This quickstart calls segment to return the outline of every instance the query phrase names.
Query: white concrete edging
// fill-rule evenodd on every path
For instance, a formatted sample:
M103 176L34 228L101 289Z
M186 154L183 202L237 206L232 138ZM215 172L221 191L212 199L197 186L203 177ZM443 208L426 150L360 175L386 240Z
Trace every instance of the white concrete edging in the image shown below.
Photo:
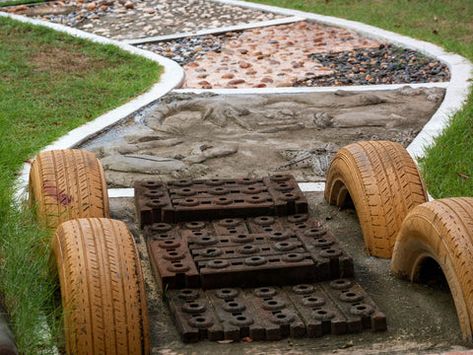
M109 198L130 198L134 197L134 188L108 188L108 194ZM325 187L325 182L299 182L298 185L302 192L319 192L324 191Z
M446 95L440 107L407 148L408 152L417 160L423 156L425 148L433 143L434 138L438 136L447 125L450 117L462 108L467 99L473 75L473 65L466 59L458 55L448 53L438 46L358 22L294 10L236 0L211 0L216 2L255 9L262 11L272 12L288 16L300 17L316 21L323 24L345 28L359 33L370 38L387 41L399 46L416 50L428 56L439 60L447 65L450 71L451 78L449 82L441 83L378 85L339 87L293 88L233 89L178 89L174 92L187 93L199 93L210 92L218 94L258 94L281 93L333 92L338 90L357 91L380 90L395 90L404 86L419 87L439 87L446 88ZM110 197L133 197L133 189L109 189ZM326 183L314 183L300 186L303 191L323 191Z
M461 109L468 96L473 76L473 65L466 59L458 55L448 53L438 46L358 22L294 10L236 0L211 0L216 2L281 14L293 19L304 19L313 20L323 24L345 28L354 31L371 38L388 41L396 45L415 50L441 61L449 67L451 79L448 83L438 83L336 87L300 88L237 89L219 89L211 90L189 89L176 90L176 92L191 92L195 93L208 92L223 94L252 94L319 92L331 92L339 90L359 91L376 90L393 90L404 86L419 87L446 87L446 95L440 107L410 145L406 148L412 156L417 159L423 156L425 148L433 143L434 138L438 136L447 125L450 117ZM74 36L91 40L96 42L115 45L129 52L143 56L159 63L167 69L161 77L161 81L148 92L126 104L101 116L95 120L70 132L42 150L61 149L73 147L130 115L181 84L184 76L183 70L177 63L153 53L133 47L126 43L112 40L61 25L15 15L0 13L0 16L9 17L23 22L45 26ZM26 163L19 179L20 193L24 191L26 186L30 167ZM301 183L302 191L323 191L325 183ZM130 189L109 189L111 197L125 197L130 196ZM227 32L232 26L221 29L197 31L211 33ZM262 22L253 24L261 27Z
M181 66L169 59L148 51L143 50L121 42L109 39L62 25L36 19L27 18L27 17L0 12L0 17L7 17L25 23L46 27L80 38L103 44L114 45L127 52L147 58L161 65L164 70L160 77L159 82L155 83L151 89L121 106L108 112L85 124L69 132L41 150L44 151L58 149L68 149L76 146L93 136L101 132L125 119L138 110L148 105L175 88L182 84L184 77L184 72ZM19 201L26 196L26 188L28 183L30 164L25 163L16 184L16 188L15 201Z
M122 41L125 43L134 45L179 39L187 37L193 37L213 34L217 34L229 32L241 31L251 29L279 25L288 24L305 20L306 19L296 16L292 16L279 19L269 20L236 25L202 30L191 32L183 32L174 34L157 36L134 39L124 40Z
M220 89L192 89L194 88L177 89L173 90L174 93L189 94L197 94L210 93L222 95L269 94L288 94L311 93L329 93L339 91L351 91L355 92L374 91L382 91L397 90L407 86L414 88L448 88L450 82L440 82L436 83L397 84L375 85L342 86L310 87L288 87L266 88L246 88L228 89L224 88Z
M396 45L406 48L416 50L430 57L432 57L446 64L449 68L451 76L446 92L445 98L437 111L413 141L407 148L408 152L416 159L423 157L426 147L430 146L434 140L446 127L451 116L458 112L462 108L468 97L473 78L473 64L465 58L459 55L445 52L443 48L430 43L405 36L369 25L354 21L295 10L237 0L210 0L215 2L249 8L268 12L272 12L288 16L297 16L304 17L309 20L313 20L323 24L345 28L356 32L373 39L388 41Z

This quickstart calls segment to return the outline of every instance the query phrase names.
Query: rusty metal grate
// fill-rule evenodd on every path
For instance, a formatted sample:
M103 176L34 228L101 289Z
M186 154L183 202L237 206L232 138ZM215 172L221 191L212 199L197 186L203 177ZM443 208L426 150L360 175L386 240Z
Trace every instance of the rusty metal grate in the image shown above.
M246 217L264 215L284 215L302 213L306 213L308 209L307 201L299 188L297 183L291 175L276 175L259 179L229 179L223 180L219 179L203 180L181 180L165 183L154 181L143 181L135 184L135 201L139 223L142 228L146 225L162 222L171 223L198 220L208 220L221 218Z
M245 337L250 337L254 340L277 340L287 337L318 337L328 334L336 335L360 332L364 330L382 331L386 329L386 317L362 288L351 279L338 279L333 281L314 284L301 284L290 287L264 287L253 289L225 288L213 290L187 289L168 291L166 295L178 329L186 343L207 339L212 341L225 340L238 340Z
M154 274L164 290L178 329L185 343L203 339L214 340L238 340L246 336L256 340L275 340L287 337L317 337L327 334L342 334L359 332L365 329L386 330L386 318L362 288L352 280L354 269L352 258L345 253L332 233L317 220L308 216L308 205L294 178L288 175L279 175L261 179L205 180L198 181L184 180L164 183L149 181L135 184L135 201L140 225L143 229Z
M201 287L206 288L235 287L255 287L265 285L281 285L328 280L341 277L351 277L353 273L353 261L341 248L333 235L316 220L305 214L299 214L282 217L264 216L244 219L230 218L205 222L199 221L187 222L174 225L163 223L157 223L146 227L144 232L156 277L161 281L163 288Z

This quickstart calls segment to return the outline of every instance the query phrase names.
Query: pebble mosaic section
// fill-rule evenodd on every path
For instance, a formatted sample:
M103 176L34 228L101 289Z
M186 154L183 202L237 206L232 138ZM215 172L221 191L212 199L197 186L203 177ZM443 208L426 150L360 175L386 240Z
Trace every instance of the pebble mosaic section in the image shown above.
M346 30L337 28L330 28L319 24L306 22L301 22L287 25L273 26L226 34L225 46L218 52L208 52L194 61L185 65L186 77L184 87L191 88L230 88L253 87L291 87L296 82L309 77L328 75L332 74L332 70L313 60L308 59L310 54L331 51L341 51L352 50L356 48L375 48L380 46L379 42L361 37L356 34Z
M307 86L329 86L437 82L449 80L449 72L446 66L415 51L395 47L362 37L355 33L341 29L303 21L297 23L267 27L218 35L201 36L141 45L140 47L168 57L184 66L186 73L186 81L183 87L208 89L217 88L249 88Z
M75 0L77 1L56 2L32 7L22 6L10 8L8 11L24 15L35 17L81 29L92 33L119 40L131 39L193 31L271 20L285 17L276 14L204 0L147 0L143 1L131 0L103 0L91 1Z

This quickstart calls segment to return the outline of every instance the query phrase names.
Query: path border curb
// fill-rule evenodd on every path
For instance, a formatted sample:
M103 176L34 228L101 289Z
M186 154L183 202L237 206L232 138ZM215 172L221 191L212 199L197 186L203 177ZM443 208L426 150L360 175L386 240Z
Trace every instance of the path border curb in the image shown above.
M388 91L397 90L405 87L418 88L442 88L446 89L449 85L449 82L440 82L436 83L400 84L372 85L335 86L313 87L287 87L265 88L245 88L229 89L225 88L219 89L204 89L184 88L172 90L174 93L183 94L200 94L209 93L223 95L271 94L289 94L312 93L328 93L340 91L360 92L373 91Z
M377 85L335 87L247 89L217 89L213 90L191 89L177 89L175 93L198 93L211 92L221 94L265 94L315 92L333 92L339 90L355 91L384 90L394 90L405 86L418 87L441 87L446 88L445 98L439 108L407 148L412 157L416 160L424 156L425 148L431 145L436 137L446 128L452 116L463 108L473 84L473 64L462 56L447 52L439 46L359 22L333 17L239 0L210 0L214 2L255 9L260 11L271 12L286 16L282 21L293 20L312 20L322 24L349 29L370 38L388 41L396 45L415 50L441 61L449 67L451 78L449 82L441 83ZM44 26L82 38L105 44L113 44L131 53L139 55L155 61L164 66L165 70L159 83L155 84L150 91L80 127L76 128L42 150L61 149L71 148L117 123L181 85L184 79L184 70L176 62L151 52L131 46L129 41L120 42L55 23L0 12L0 16L9 17L27 23ZM245 26L264 27L268 20L250 24L233 26L190 32L188 36L195 36L202 32L210 31L216 33L226 32L230 28L244 28ZM29 174L29 164L25 164L18 182L17 199L24 196ZM109 189L111 197L120 197L121 192L128 196L130 195L128 189ZM325 183L313 183L314 191L322 191ZM171 77L172 72L177 78ZM172 35L187 35L187 33Z
M433 116L407 148L408 152L417 160L424 156L425 148L431 145L436 137L447 127L451 116L462 109L468 97L473 81L473 64L468 60L460 55L447 52L442 48L434 44L402 35L360 22L284 8L238 0L210 0L219 3L255 9L262 11L271 12L287 16L298 16L324 24L349 29L373 39L386 40L392 43L409 49L413 49L438 60L446 64L449 68L451 76L443 102Z
M159 79L148 91L120 106L107 112L87 123L72 130L52 143L42 149L41 152L56 149L64 149L73 148L88 139L106 130L124 120L137 111L150 104L182 84L184 79L184 70L180 65L169 59L151 52L134 47L125 43L110 39L73 28L58 24L36 19L32 19L24 16L0 12L0 17L10 18L21 22L45 27L80 38L92 41L96 43L112 45L116 46L128 52L151 60L162 66L164 70ZM20 201L26 197L30 167L30 163L25 163L16 182L15 201Z
M288 24L307 20L305 18L294 16L278 19L247 23L243 24L206 29L192 32L183 32L167 35L138 38L139 39L127 39L122 41L125 43L135 45L139 45L149 43L155 43L157 42L175 40L190 37L195 37L214 34L219 34L229 32L235 32L264 27Z

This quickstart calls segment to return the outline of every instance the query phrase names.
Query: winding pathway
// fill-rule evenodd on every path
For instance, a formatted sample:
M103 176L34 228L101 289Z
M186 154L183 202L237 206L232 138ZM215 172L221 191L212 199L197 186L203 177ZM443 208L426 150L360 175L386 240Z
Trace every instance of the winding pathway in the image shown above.
M289 94L341 93L347 91L360 96L354 106L368 107L365 113L359 112L357 117L346 117L343 106L337 113L319 109L313 112L313 128L360 128L369 135L354 136L340 143L367 137L396 139L396 133L414 156L421 156L425 145L430 144L446 124L449 115L458 110L466 98L471 64L463 58L445 53L436 46L354 22L291 10L238 1L206 0L178 1L158 0L112 2L108 0L88 2L78 0L67 2L51 2L40 5L12 7L8 11L37 18L36 23L47 20L50 27L106 43L114 43L129 51L142 55L161 63L167 68L161 80L150 92L72 132L45 149L78 146L91 137L126 119L138 121L136 129L124 144L136 144L136 140L149 138L151 132L142 130L138 123L146 120L141 109L181 84L184 88L173 90L180 94L247 94L249 102L258 101L258 95ZM406 110L408 106L377 109L376 104L400 103L400 98L374 99L383 102L363 104L368 94L376 96L376 91L390 91L419 99L415 106L433 103L420 121L424 128L395 123L410 120L394 111ZM289 142L286 148L297 153L280 153L281 157L291 162L302 160L306 167L320 166L330 155L328 151L319 158L304 158L321 142L308 142L303 146ZM232 145L221 139L212 152L206 151L207 157L197 163L226 156ZM276 131L296 130L296 137L311 125L291 123L301 119L295 116L287 124L278 122ZM302 174L301 183L309 182L302 187L307 191L323 189L323 179L304 179ZM229 107L218 107L215 112L232 121L246 113L228 113L235 105L230 102ZM370 127L392 128L393 123L381 122L384 116L400 128L392 135L381 135ZM210 144L201 138L183 154L184 159L203 146L201 156ZM119 168L118 173L143 173L143 169L127 159L125 170ZM131 189L111 189L111 196L131 196ZM143 150L155 155L148 145L143 149L130 148L129 153L143 155ZM108 40L73 29L73 27L112 38ZM158 161L147 173L159 171L163 166L163 161ZM191 177L206 176L198 167L189 173ZM359 123L346 127L342 123L355 119ZM205 103L200 118L208 112L210 103ZM107 176L113 180L115 161ZM25 183L29 167L25 166L23 177ZM278 110L275 115L280 122L282 110ZM407 83L415 90L401 89ZM172 177L187 176L173 171ZM182 167L178 156L173 162ZM409 131L409 139L405 139L404 131ZM320 100L320 96L315 95L310 100ZM359 122L359 115L365 115L363 122ZM129 183L119 184L113 186L126 187ZM114 151L105 147L97 151ZM294 107L292 115L302 108ZM447 89L442 102L442 89ZM264 107L259 113L268 114ZM59 26L54 23L65 24L71 27ZM110 131L121 130L119 125ZM162 110L158 103L154 110ZM90 140L85 146L95 145ZM162 135L153 140L163 140ZM367 112L373 107L375 113ZM220 165L229 163L221 160Z
M125 50L154 60L166 68L161 80L149 92L77 129L45 148L49 150L82 146L98 153L107 170L111 197L131 197L133 190L129 188L134 180L158 173L167 178L246 174L264 174L278 168L295 173L304 191L323 191L324 171L331 155L339 146L360 139L392 139L403 143L414 157L422 157L424 146L431 143L445 126L451 114L459 110L466 99L470 84L472 65L462 57L446 53L439 47L356 22L234 0L147 0L138 2L101 0L85 2L78 0L64 4L59 2L11 8L12 14L0 13L23 21L42 25L98 42L115 44ZM387 273L387 264L364 256L359 244L354 256L362 271L360 277L373 289L401 300L408 296L428 311L418 290L393 289L391 281L372 278ZM172 353L171 349L194 350L181 344L173 332L168 312L157 293L150 289L151 305L153 312L153 333L162 353ZM133 211L129 199L112 198L111 203L116 217L132 223ZM398 345L395 340L388 340L391 349L398 351L419 350L415 335L409 334ZM335 216L332 227L353 236L353 216ZM409 319L409 308L400 310L400 319L393 318L394 325L405 324L407 331L418 328L418 318ZM372 351L385 349L386 341L382 336L367 335L365 340ZM270 345L261 345L248 348L242 343L238 348L222 348L222 352L267 351ZM320 203L320 194L308 194L314 205L320 205L320 214L332 220L331 211ZM353 346L351 338L329 341L329 349ZM272 350L296 350L291 343L271 344ZM25 188L28 179L29 165L25 165L19 184ZM199 344L199 351L215 351L215 344ZM310 340L297 343L305 351L311 351L313 344ZM443 299L435 299L431 309L438 309ZM152 276L147 275L148 285L153 288ZM361 241L353 237L354 244Z

